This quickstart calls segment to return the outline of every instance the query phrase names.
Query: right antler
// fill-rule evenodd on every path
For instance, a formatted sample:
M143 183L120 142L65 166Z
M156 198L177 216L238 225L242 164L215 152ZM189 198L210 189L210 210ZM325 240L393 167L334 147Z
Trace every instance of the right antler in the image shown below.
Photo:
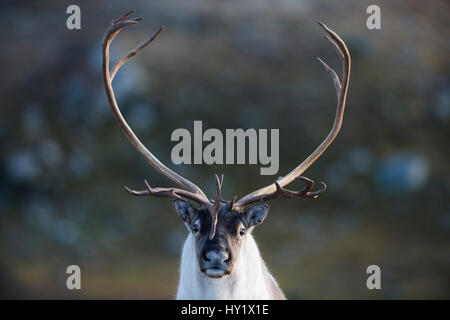
M215 200L209 201L200 188L190 181L179 175L160 162L141 142L130 128L121 113L117 104L112 86L112 82L117 72L128 60L139 52L155 39L163 29L162 27L149 39L127 53L109 71L109 48L112 41L117 36L121 29L129 25L138 23L142 18L127 20L125 19L136 11L132 10L112 22L111 26L107 30L103 40L103 60L102 67L104 84L110 107L120 127L131 143L147 160L156 170L173 181L182 188L152 188L145 179L146 190L137 191L124 187L130 194L138 196L146 196L167 197L175 199L189 199L198 203L203 209L207 209L211 215L212 225L210 232L210 240L214 237L217 221L217 216L223 202L227 202L222 199L221 192L223 181L223 175L220 179L216 174L217 191ZM236 197L228 202L229 210L243 210L247 206L253 203L279 198L292 198L296 197L317 198L326 188L325 183L321 182L322 186L320 190L313 192L314 181L300 175L312 165L331 144L341 128L349 82L351 61L349 52L343 40L334 32L319 22L326 33L325 37L335 48L343 64L342 79L340 80L335 71L319 58L317 58L324 68L331 76L335 86L338 98L335 118L333 126L328 135L312 154L287 175L278 179L272 184L255 191L236 201ZM297 178L301 180L307 184L302 191L292 191L284 188Z
M112 82L118 70L132 57L138 53L155 39L163 29L162 27L149 39L142 43L119 59L110 72L109 67L109 51L110 45L121 29L129 25L135 24L143 18L137 18L130 20L125 20L136 10L133 10L112 21L105 34L102 47L103 57L102 69L104 85L111 110L123 132L131 143L146 159L155 169L184 189L174 188L151 188L147 181L145 180L146 191L135 191L126 187L125 188L130 194L138 196L146 196L169 197L175 199L181 199L185 198L190 199L196 202L201 206L212 211L213 205L199 187L190 181L171 170L162 163L144 146L131 129L122 115L118 106L112 86Z
M250 204L283 197L288 198L300 197L317 198L320 194L326 190L326 184L321 181L321 189L315 192L311 191L314 185L314 181L300 175L311 166L331 144L337 135L340 129L342 124L350 76L351 60L349 52L343 40L337 34L319 21L319 24L327 34L323 36L335 47L337 53L341 60L343 65L342 76L342 85L335 71L319 58L317 59L331 76L337 93L337 105L335 118L333 126L329 134L311 155L309 156L286 176L278 178L274 183L251 193L242 198L232 205L234 209L239 210L244 208ZM300 179L307 184L302 191L293 191L283 188L296 179Z

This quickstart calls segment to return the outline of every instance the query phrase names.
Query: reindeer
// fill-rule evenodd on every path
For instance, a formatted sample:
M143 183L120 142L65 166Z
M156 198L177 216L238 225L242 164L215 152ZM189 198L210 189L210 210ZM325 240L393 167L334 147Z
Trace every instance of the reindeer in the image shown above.
M325 31L324 37L333 45L343 64L342 78L340 79L334 70L319 58L316 58L331 76L337 93L337 107L333 127L328 135L312 154L286 175L279 178L271 184L250 193L238 200L236 196L228 202L222 198L223 174L220 178L215 174L216 186L215 198L210 200L198 186L165 166L147 149L134 133L120 112L112 86L112 82L119 69L132 57L153 41L162 32L163 26L150 38L120 58L110 71L109 66L109 49L112 41L124 27L137 23L143 18L127 19L135 11L133 10L112 21L105 34L102 48L103 58L102 67L104 84L110 108L122 131L132 144L159 173L168 178L180 187L153 187L144 179L145 190L138 191L125 187L128 193L135 196L149 196L169 198L173 199L175 211L184 222L189 231L182 253L177 299L285 299L284 295L262 258L252 234L253 228L264 221L269 211L269 206L263 202L281 198L289 199L301 197L315 199L326 190L326 185L323 181L319 190L313 191L314 181L300 175L314 163L331 144L341 128L349 82L351 60L347 47L341 38L321 22L318 23ZM284 188L295 180L301 180L305 185L300 191L289 190Z

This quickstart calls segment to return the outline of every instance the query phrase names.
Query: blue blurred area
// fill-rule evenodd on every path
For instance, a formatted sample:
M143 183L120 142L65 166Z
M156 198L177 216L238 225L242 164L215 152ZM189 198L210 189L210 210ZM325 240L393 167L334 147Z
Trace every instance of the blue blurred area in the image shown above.
M381 162L378 167L374 178L376 185L380 192L393 195L397 195L403 193L410 193L421 189L426 182L430 173L431 169L427 161L422 157L412 154L407 154L397 153L379 161Z

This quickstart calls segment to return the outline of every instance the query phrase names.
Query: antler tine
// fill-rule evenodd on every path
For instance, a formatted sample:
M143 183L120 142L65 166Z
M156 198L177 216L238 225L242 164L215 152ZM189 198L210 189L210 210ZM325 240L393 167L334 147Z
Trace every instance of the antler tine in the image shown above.
M136 12L136 11L137 10L133 9L128 12L124 14L118 18L114 20L112 20L111 24L113 25L118 23L122 21L132 14Z
M194 201L202 205L203 199L197 195L185 190L177 188L164 188L158 187L152 188L149 184L147 180L144 180L144 184L147 190L141 190L137 191L126 186L124 186L125 190L130 194L136 196L146 196L165 197L169 197L175 199L184 200L189 199Z
M334 46L334 47L342 63L342 77L343 81L347 76L350 77L350 69L351 61L349 52L344 42L334 31L330 29L323 23L319 21L318 23L324 30L327 34L323 36Z
M333 82L335 86L336 92L339 97L341 89L341 84L338 76L336 72L330 67L322 60L318 57L316 57L316 58L322 65L327 72L331 75Z
M320 194L326 190L326 184L321 181L321 189L315 192L311 192L313 181L300 175L311 166L323 153L332 143L340 130L342 123L349 83L351 64L350 54L343 40L333 31L324 24L319 21L319 25L323 28L326 33L325 38L334 46L343 66L342 79L340 79L335 71L319 58L316 58L330 75L336 88L337 98L336 114L332 128L328 135L316 149L316 150L287 175L278 179L272 184L255 191L240 199L234 206L237 209L241 209L252 203L262 201L283 197L288 198L298 197L317 198ZM283 188L297 178L302 180L307 184L303 190L299 191L290 191Z
M210 211L212 222L212 226L210 232L209 239L213 239L215 234L218 218L218 214L221 208L221 204L223 201L221 192L223 183L224 176L222 173L221 178L216 174L215 173L216 187L216 197L214 201L212 209L210 209Z
M222 188L224 176L222 173L220 180L217 174L215 174L216 184L216 196L215 203L223 201L222 196Z
M142 20L142 18L136 18L132 20L125 20L136 10L131 10L115 20L112 23L108 28L103 39L102 50L103 60L102 64L103 80L107 97L111 110L121 129L131 143L159 173L167 177L180 186L188 190L172 188L152 188L146 183L147 190L143 191L136 191L126 188L130 194L141 196L142 195L165 196L178 199L180 197L191 199L196 201L201 205L208 208L211 207L207 198L201 189L193 183L170 169L158 160L141 142L134 133L122 115L118 106L112 86L112 82L119 69L132 57L138 53L155 39L163 31L163 26L149 39L136 47L120 58L111 70L109 70L109 49L111 43L121 30L123 28Z
M253 199L252 203L258 202L262 202L281 198L285 198L289 199L299 197L311 198L315 199L322 193L326 190L327 186L324 182L320 182L322 187L318 190L313 192L312 190L315 184L316 183L312 180L303 176L295 178L305 182L305 186L302 190L296 191L289 190L282 187L276 180L274 183L276 188L275 192L263 194L259 195ZM238 209L242 207L234 206Z
M164 26L161 26L158 30L152 37L138 45L138 46L131 50L126 54L119 59L111 70L111 74L110 75L111 81L113 80L117 72L129 59L137 54L148 45L155 40L164 29Z
M234 196L233 199L228 202L229 210L231 211L236 209L235 206L235 204L237 200L237 196Z

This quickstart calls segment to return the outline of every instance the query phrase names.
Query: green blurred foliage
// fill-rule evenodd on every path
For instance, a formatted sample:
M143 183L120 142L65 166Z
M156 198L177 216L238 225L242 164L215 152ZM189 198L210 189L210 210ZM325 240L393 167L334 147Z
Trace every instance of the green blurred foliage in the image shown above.
M244 1L167 1L79 1L82 13L82 30L70 31L65 27L66 9L71 1L2 2L0 14L2 72L0 76L0 281L2 298L173 298L176 291L178 266L182 244L187 233L168 200L131 197L123 191L122 184L141 189L145 177L154 185L168 186L172 183L158 175L124 138L109 111L101 78L101 39L110 20L135 7L144 21L123 31L113 43L112 55L116 58L155 32L162 23L166 28L161 36L120 71L113 86L124 114L138 135L162 161L213 195L214 187L213 173L225 173L224 196L228 199L245 194L274 180L274 176L259 176L259 165L173 165L170 160L170 133L177 128L193 129L193 120L202 120L204 128L280 128L280 175L285 174L313 151L330 129L335 106L335 92L328 75L314 59L317 55L339 69L336 53L322 37L316 21L320 19L345 39L353 59L349 96L343 129L331 148L304 174L310 178L327 182L329 189L317 200L280 200L273 203L267 221L254 232L265 260L289 298L373 299L384 298L450 298L450 184L448 140L450 136L449 4L445 1ZM66 266L77 263L82 269L82 291L74 292L65 289ZM366 266L377 263L382 268L382 291L366 290ZM382 30L368 30L365 25L367 5L378 4L382 10Z

